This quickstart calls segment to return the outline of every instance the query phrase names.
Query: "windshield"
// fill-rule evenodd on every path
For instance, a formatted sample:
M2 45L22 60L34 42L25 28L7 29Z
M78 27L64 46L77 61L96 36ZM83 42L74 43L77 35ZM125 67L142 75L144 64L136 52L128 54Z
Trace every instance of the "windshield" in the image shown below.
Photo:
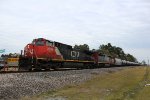
M36 45L37 46L44 46L45 44L44 40L39 39L37 40L33 40L32 44Z
M35 45L39 46L43 46L44 45L44 41L38 41L34 43L36 44Z

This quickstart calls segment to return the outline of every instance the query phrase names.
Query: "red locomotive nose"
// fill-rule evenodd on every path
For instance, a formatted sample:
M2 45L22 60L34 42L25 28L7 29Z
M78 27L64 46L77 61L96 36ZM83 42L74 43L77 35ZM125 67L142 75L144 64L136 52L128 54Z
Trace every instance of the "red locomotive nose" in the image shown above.
M34 49L34 55L38 58L55 58L56 54L55 49L55 47L48 46L50 47L46 46L35 46Z
M57 59L62 59L62 57L60 53L58 52L58 48L53 45L53 42L43 39L40 38L38 39L33 40L32 44L28 44L25 48L24 51L25 49L25 53L24 53L26 57L42 58Z
M29 45L25 46L24 51L24 55L27 57L32 57L33 55L33 45L31 44L27 44Z

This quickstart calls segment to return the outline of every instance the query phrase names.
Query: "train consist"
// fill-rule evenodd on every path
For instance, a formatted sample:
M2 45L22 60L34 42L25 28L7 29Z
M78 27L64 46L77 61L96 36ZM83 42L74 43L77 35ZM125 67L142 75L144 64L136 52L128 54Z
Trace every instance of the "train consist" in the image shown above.
M25 70L30 70L35 69L39 70L43 69L47 70L51 69L64 68L96 68L102 67L121 66L129 66L139 65L139 63L133 62L128 61L115 58L105 55L99 54L98 52L94 51L80 51L82 50L72 48L72 46L57 42L48 40L43 38L33 39L32 43L26 45L24 49L24 53L22 50L20 57L19 58L19 69L20 71Z

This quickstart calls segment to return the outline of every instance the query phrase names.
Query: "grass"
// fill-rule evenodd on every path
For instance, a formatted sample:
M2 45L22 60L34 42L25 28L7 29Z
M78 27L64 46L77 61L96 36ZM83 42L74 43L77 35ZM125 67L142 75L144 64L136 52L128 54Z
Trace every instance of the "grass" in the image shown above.
M46 93L42 93L42 94L31 97L31 99L32 100L34 99L39 100L43 100L44 98L63 97L68 99L69 100L149 100L150 96L150 86L146 86L144 85L150 83L150 76L149 71L150 71L148 67L136 67L134 68L128 68L114 73L110 73L101 75L95 75L96 77L91 80L88 81L79 85L77 85L67 86L56 91L50 91ZM26 97L22 99L24 100L28 100L30 97Z
M150 68L147 68L147 72L145 74L145 80L144 78L143 83L143 84L141 92L140 90L136 97L136 100L149 100L150 96Z

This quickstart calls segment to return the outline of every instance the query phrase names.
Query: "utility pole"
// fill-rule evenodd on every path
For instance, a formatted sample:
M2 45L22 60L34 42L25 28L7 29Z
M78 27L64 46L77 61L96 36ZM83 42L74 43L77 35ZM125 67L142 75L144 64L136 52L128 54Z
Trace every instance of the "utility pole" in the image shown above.
M149 58L148 60L148 68L149 66Z

